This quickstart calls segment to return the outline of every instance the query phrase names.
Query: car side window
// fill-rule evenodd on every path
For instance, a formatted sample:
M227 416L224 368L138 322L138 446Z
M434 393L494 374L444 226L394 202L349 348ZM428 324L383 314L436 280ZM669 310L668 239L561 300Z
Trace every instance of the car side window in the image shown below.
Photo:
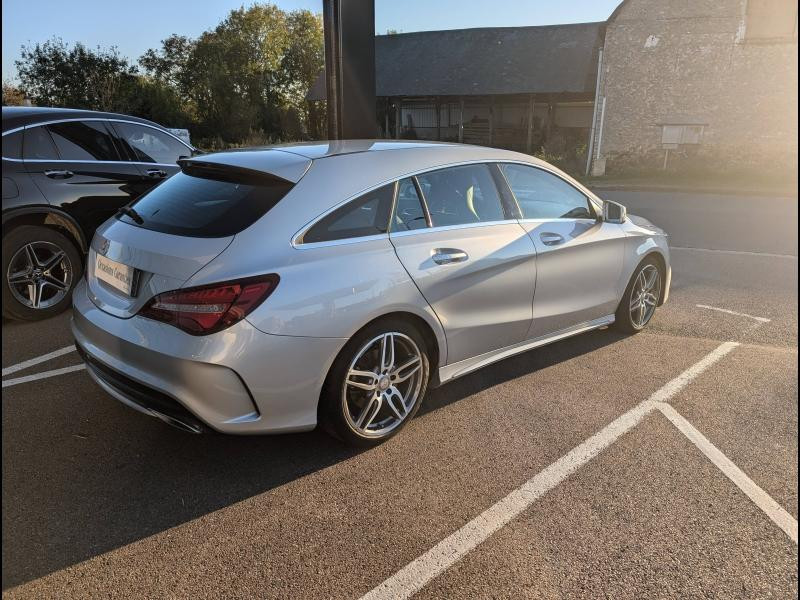
M113 127L116 131L123 147L134 161L138 162L168 164L175 164L179 158L191 156L191 150L175 138L154 128L139 124L123 122L114 122Z
M47 125L47 127L58 150L62 160L89 161L120 161L120 157L114 144L113 139L106 126L102 121L69 121Z
M391 231L405 231L421 229L428 227L426 216L415 184L412 178L407 178L399 181L394 213L391 223Z
M520 207L522 218L529 219L578 218L595 219L594 210L587 197L577 189L557 176L546 171L532 166L504 163L501 168L512 191Z
M391 183L366 193L326 216L308 230L302 238L302 243L322 242L375 235L387 232L395 185Z
M28 160L58 160L59 156L50 134L44 125L25 129L23 141L23 159Z
M433 227L505 220L505 216L500 198L487 164L476 164L442 169L422 174L417 177L430 214Z
M22 159L22 143L23 131L17 131L17 132L6 134L2 136L2 157L12 159Z

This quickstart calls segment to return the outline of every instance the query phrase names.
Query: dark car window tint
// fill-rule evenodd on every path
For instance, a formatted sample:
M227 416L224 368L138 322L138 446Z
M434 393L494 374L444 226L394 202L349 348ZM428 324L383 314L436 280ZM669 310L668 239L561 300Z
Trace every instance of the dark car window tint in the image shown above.
M25 130L23 142L23 158L29 160L57 160L59 157L55 146L47 129L43 126L30 128Z
M133 160L140 162L168 164L175 164L180 157L187 157L191 156L191 150L175 138L152 127L136 124L120 122L114 122L113 127L118 133L122 144Z
M483 164L477 164L438 170L417 176L431 217L433 227L505 220L505 216L500 199L488 166Z
M389 184L365 194L350 202L323 218L303 236L302 243L311 243L375 235L387 232L390 213L394 192L394 184Z
M113 143L112 138L102 121L71 121L48 125L52 138L57 147L62 160L70 160L83 161L87 160L108 161L119 161L120 158Z
M391 228L392 231L405 231L426 228L427 224L424 210L415 185L413 179L407 178L400 181L398 185L398 192L395 204L395 210Z
M23 135L21 130L16 132L2 136L2 157L14 159L22 159L22 139Z
M252 224L278 203L294 186L289 182L277 179L257 184L252 182L240 183L229 177L225 180L191 175L181 172L168 179L137 200L132 206L144 223L136 223L130 216L119 216L124 222L160 232L195 237L223 237L236 234Z
M514 164L503 164L501 167L512 191L517 199L523 218L534 219L569 218L596 218L586 196L570 184L558 177L542 169Z

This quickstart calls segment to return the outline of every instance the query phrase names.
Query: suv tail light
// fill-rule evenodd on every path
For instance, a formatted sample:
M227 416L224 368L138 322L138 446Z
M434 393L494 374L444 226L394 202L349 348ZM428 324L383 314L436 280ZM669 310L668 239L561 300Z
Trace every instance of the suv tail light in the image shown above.
M173 325L192 335L207 335L229 327L241 320L265 300L275 289L279 281L277 273L244 279L183 289L162 293L154 297L139 311L139 315Z

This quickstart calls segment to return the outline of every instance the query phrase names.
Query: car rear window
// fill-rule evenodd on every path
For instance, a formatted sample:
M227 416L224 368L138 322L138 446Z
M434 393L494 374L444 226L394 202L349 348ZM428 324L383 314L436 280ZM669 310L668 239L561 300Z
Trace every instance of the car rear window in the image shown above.
M139 223L130 215L118 215L121 220L132 225L164 233L196 237L224 237L236 234L252 224L278 203L293 187L293 183L277 178L272 179L267 176L238 178L230 174L213 176L197 171L191 175L181 172L168 179L141 197L131 205L143 222Z

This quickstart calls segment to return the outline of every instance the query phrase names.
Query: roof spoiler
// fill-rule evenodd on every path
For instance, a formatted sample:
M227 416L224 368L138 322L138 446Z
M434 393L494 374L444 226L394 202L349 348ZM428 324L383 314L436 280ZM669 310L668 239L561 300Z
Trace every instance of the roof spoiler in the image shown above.
M267 172L221 163L185 158L177 161L182 172L190 176L251 185L286 185L293 186L294 182Z

